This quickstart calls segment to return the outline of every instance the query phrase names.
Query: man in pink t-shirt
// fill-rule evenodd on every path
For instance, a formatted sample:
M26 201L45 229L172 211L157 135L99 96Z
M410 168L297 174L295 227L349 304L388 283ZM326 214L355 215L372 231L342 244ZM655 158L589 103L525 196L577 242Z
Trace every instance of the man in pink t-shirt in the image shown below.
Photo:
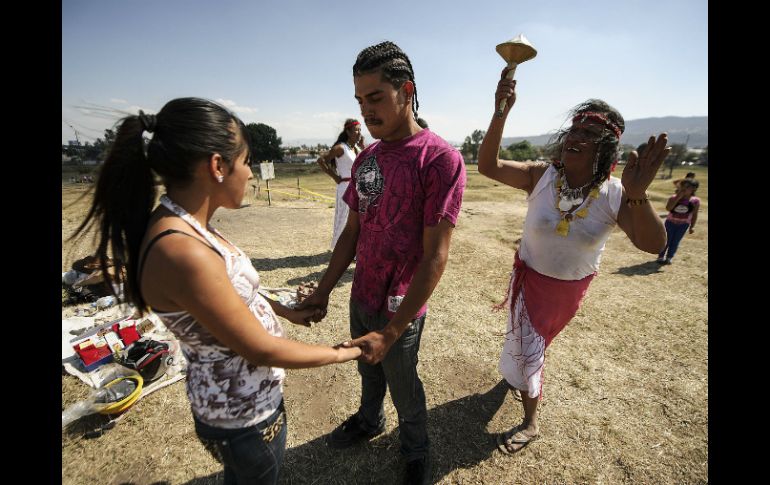
M361 50L353 69L355 94L368 130L377 141L359 154L352 168L352 179L343 199L350 207L348 222L334 249L329 265L316 290L301 306L326 309L330 292L353 259L357 258L350 303L350 324L353 341L346 345L361 346L363 353L357 365L362 378L361 406L358 411L327 436L326 443L333 448L345 448L359 441L369 439L384 431L383 400L388 387L399 418L401 451L407 461L405 483L430 483L429 444L426 425L427 415L424 390L416 369L418 352L427 309L426 304L445 269L451 236L460 210L466 179L464 162L459 152L438 136L416 123L416 85L410 60L400 48L390 41Z

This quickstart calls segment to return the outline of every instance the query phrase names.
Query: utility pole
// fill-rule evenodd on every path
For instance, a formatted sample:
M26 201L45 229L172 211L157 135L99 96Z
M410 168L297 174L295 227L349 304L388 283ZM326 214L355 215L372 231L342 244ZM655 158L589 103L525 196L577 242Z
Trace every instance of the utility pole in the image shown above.
M77 145L78 147L81 145L79 139L78 132L71 124L64 122L74 131Z
M73 131L75 135L77 147L76 145L75 150L78 155L78 159L79 157L80 159L79 163L82 163L83 156L81 144L79 140L79 132L69 123L65 121L64 121Z

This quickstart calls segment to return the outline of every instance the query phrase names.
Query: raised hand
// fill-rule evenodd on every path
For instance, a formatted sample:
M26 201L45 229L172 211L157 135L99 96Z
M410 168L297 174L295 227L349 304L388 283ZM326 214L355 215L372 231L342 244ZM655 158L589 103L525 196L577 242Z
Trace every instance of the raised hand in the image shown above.
M622 175L621 181L624 188L629 199L641 199L645 197L645 193L650 184L654 180L659 168L671 150L671 147L667 146L667 133L662 133L656 139L654 135L650 137L645 148L639 153L632 151Z
M503 117L507 116L508 113L516 101L516 94L515 92L516 80L507 79L505 76L509 69L506 67L501 74L501 79L498 83L497 90L495 94L495 100L494 111L497 112L500 102L504 99L506 100L506 106L503 113Z

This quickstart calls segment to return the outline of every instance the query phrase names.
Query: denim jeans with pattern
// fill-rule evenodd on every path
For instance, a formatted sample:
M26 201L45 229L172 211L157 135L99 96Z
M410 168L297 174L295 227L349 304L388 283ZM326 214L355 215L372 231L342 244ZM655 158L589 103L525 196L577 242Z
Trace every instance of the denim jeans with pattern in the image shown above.
M213 427L194 419L196 433L206 449L213 455L215 459L224 465L224 485L249 484L276 484L285 452L287 431L285 410L283 400L279 407L270 417L255 425L247 428L229 429Z

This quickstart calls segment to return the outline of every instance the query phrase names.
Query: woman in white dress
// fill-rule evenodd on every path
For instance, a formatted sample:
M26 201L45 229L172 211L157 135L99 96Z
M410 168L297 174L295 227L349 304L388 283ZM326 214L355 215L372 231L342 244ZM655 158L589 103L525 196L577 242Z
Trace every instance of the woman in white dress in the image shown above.
M356 157L365 146L363 140L360 123L354 119L347 119L343 129L335 143L329 151L321 156L317 161L322 170L334 180L337 185L336 194L334 222L331 249L333 250L341 233L345 226L347 220L349 209L347 205L342 199L351 179L351 168Z

